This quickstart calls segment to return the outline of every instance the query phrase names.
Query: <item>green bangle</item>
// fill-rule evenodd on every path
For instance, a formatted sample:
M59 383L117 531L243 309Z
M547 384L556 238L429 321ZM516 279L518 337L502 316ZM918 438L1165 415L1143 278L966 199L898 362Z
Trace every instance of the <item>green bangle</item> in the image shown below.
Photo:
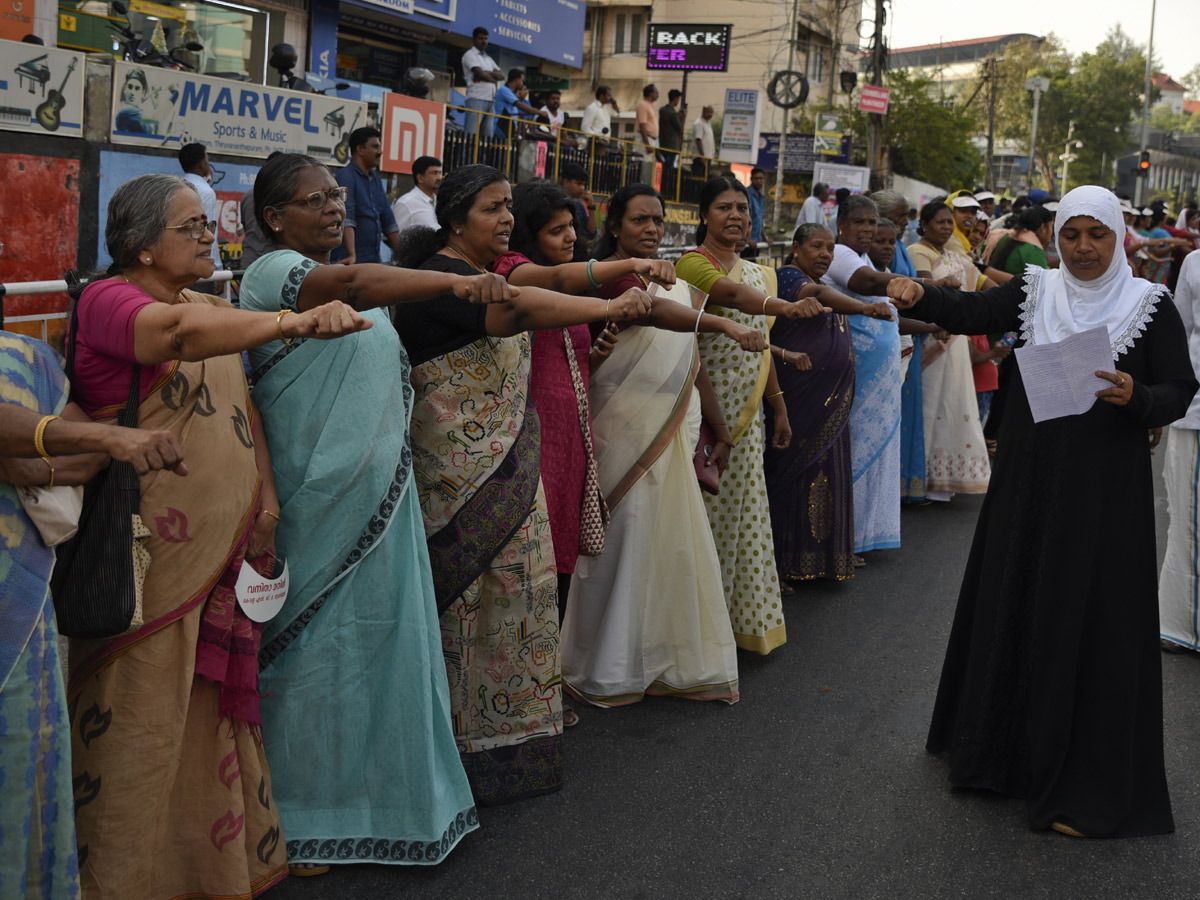
M597 288L601 287L601 283L595 279L592 273L592 267L596 260L594 259L588 259L586 270L587 277L592 286Z

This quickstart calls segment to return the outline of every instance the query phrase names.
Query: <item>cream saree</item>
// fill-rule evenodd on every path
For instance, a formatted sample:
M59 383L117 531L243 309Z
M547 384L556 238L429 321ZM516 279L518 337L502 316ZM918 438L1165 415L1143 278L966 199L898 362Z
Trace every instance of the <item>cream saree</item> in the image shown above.
M623 329L612 355L591 374L589 396L592 412L592 429L601 487L612 514L603 555L578 561L562 638L563 679L569 691L579 699L602 707L638 702L645 694L736 701L738 697L736 649L722 587L717 553L692 462L700 425L700 403L693 383L700 364L694 335L647 327ZM669 291L658 286L656 296L697 308L704 297L681 280Z

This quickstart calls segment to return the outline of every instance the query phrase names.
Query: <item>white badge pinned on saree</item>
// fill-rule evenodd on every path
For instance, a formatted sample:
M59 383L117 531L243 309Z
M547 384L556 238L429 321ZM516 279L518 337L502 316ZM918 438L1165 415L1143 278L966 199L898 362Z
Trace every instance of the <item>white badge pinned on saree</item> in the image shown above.
M261 576L247 563L243 563L235 588L237 601L248 618L255 622L261 623L269 620L279 613L287 597L289 580L288 566L285 560L281 576L274 579L268 579Z

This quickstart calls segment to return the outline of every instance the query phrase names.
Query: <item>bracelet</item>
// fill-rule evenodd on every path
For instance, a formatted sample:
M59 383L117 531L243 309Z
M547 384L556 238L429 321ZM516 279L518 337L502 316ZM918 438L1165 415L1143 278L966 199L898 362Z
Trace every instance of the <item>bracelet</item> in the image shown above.
M295 343L295 339L290 339L285 336L282 327L282 320L285 315L294 312L289 309L282 309L277 316L277 327L279 340L286 346L291 346Z
M279 515L269 510L265 508L260 509L259 514L265 514L273 518L278 522L282 521Z
M601 283L595 279L592 273L592 267L596 260L594 259L589 259L587 263L586 270L587 277L592 286L597 288L601 287Z
M768 302L772 298L769 296L765 296L764 300L762 312L761 314L765 316Z
M43 442L45 430L49 422L61 418L56 415L45 415L37 424L34 437L35 448L40 457L48 462L49 458L51 454L47 453Z
M765 399L770 399L779 396L781 396L785 393L781 390L775 393L766 395Z
M45 486L47 490L54 489L55 470L48 457L44 456L42 458L50 470L50 478L49 483Z
M610 322L610 316L611 298L607 298L606 301L605 324L605 328L607 328Z

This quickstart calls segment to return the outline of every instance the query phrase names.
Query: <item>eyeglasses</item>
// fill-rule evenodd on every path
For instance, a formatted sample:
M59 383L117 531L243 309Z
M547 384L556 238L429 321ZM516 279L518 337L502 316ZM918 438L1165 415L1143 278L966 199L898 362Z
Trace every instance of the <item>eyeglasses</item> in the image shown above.
M323 210L329 201L344 204L348 194L348 189L343 186L321 191L315 191L301 198L286 201L279 206L298 203L306 203L309 208L315 210Z
M166 226L166 230L186 230L185 234L193 240L199 240L206 230L213 236L217 235L218 224L216 220L210 221L204 218L174 226Z

